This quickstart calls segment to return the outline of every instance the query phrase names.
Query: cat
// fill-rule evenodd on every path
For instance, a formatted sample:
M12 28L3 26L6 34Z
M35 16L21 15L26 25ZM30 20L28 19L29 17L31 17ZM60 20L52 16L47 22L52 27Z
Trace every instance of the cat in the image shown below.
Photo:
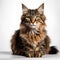
M38 7L40 8L34 9L28 9L23 3L22 6L23 13L21 18L20 29L16 31L12 37L11 42L11 47L13 56L14 55L20 55L28 57L41 57L46 54L56 54L58 51L54 46L50 47L50 39L48 35L47 36L47 32L45 28L46 24L45 22L46 18L44 14L44 3L43 3Z

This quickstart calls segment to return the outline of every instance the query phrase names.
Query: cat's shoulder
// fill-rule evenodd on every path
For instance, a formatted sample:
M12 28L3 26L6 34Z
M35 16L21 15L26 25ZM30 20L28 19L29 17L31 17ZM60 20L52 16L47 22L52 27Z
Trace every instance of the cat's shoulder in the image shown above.
M19 32L20 34L20 29L19 29L14 32L18 34Z
M16 30L14 34L15 36L15 38L19 38L20 30L19 28L18 30Z

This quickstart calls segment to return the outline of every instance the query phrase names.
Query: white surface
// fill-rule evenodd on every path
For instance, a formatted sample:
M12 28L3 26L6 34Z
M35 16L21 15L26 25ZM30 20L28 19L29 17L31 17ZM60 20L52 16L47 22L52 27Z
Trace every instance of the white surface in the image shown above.
M50 59L55 60L60 60L60 53L59 53L55 55L44 55L43 57L39 58L29 58L22 56L12 55L11 52L0 52L0 60L3 59L11 59L9 60L13 59L24 60L30 59L34 60L33 59L38 60L42 59L40 60L52 60Z
M47 18L47 22L46 20L48 35L50 36L52 44L53 45L57 46L57 47L60 51L60 0L0 0L0 51L11 51L10 46L10 40L12 35L15 31L16 30L19 28L20 22L20 18L22 13L22 9L21 4L24 3L28 8L33 9L38 8L42 3L43 1L45 3L45 7L44 11Z

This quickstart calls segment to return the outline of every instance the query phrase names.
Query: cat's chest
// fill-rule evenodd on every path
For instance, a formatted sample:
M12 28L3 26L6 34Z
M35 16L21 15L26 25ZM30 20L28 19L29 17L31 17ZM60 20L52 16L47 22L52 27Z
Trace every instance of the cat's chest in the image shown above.
M21 34L19 35L27 41L27 43L28 43L34 47L36 47L38 44L40 41L41 43L42 39L43 41L46 35L45 33L40 34L36 35L36 32L35 34L32 30L32 32L30 32L27 34Z

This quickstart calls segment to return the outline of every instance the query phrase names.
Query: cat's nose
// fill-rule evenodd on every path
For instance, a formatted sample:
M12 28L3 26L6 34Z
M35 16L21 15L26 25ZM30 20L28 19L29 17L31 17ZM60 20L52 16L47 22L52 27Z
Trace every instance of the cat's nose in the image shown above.
M34 24L35 20L34 18L32 21L32 24Z

